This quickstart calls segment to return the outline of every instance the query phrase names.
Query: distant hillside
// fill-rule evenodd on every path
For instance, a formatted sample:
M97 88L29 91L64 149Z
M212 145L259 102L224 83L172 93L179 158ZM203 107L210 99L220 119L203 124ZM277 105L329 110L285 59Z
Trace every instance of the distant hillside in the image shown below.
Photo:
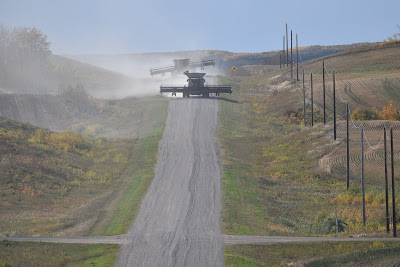
M69 86L75 86L80 85L93 95L100 97L122 97L127 95L152 94L158 90L156 89L152 92L143 90L143 85L142 81L135 81L130 78L119 73L113 72L59 56L52 54L50 44L47 40L47 36L39 30L35 28L19 27L7 27L0 24L0 93L57 94Z
M353 110L358 107L371 109L372 106L381 107L388 104L389 100L393 100L396 106L400 108L400 43L388 44L390 45L348 49L340 53L317 59L304 63L304 67L307 74L306 83L306 87L310 89L310 82L309 75L311 71L314 75L313 80L316 91L314 98L320 105L322 102L322 96L321 92L322 84L322 60L325 60L325 64L327 73L326 77L326 81L329 97L331 99L332 81L332 71L335 69L338 94L343 100L348 102ZM340 100L337 105L343 105Z
M119 72L132 77L150 77L149 72L149 68L154 67L168 65L172 65L174 59L181 58L189 58L192 60L196 60L208 58L214 58L216 62L215 68L207 67L205 71L211 73L218 71L223 71L230 70L232 66L240 67L246 65L279 65L279 54L281 50L259 53L235 53L227 51L215 50L195 50L193 51L167 52L134 54L102 55L89 54L83 55L63 55L66 57L83 62L114 71ZM300 48L301 52L301 60L305 61L316 58L337 53L350 48L374 45L370 43L357 43L359 44L328 46L321 46L319 45ZM296 60L294 52L292 60Z
M66 130L70 130L81 133L99 136L116 137L130 137L134 136L141 137L152 133L154 126L160 123L160 114L164 113L167 103L161 97L137 98L128 98L121 100L107 100L97 99L89 95L81 88L73 88L69 87L58 95L8 94L0 94L0 116L15 120L21 122L29 123L36 126L54 131L61 132Z

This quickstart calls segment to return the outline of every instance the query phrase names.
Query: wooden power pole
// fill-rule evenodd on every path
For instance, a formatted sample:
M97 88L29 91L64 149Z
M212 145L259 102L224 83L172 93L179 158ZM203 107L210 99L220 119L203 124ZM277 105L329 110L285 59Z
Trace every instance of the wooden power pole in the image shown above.
M297 81L299 81L299 69L298 64L299 60L298 45L298 36L296 32L296 50L297 56L296 60L297 70Z
M291 63L290 61L291 65L290 63L291 67L291 79L293 79L293 62L292 47L292 42L293 44L292 39L292 29L291 31Z

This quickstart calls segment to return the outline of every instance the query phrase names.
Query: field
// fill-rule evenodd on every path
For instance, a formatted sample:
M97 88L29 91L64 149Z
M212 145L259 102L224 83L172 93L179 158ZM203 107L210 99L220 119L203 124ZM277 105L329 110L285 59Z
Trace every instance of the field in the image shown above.
M110 235L125 233L133 221L141 201L153 177L153 170L156 160L159 139L161 138L165 121L167 102L161 99L146 99L146 104L158 108L144 115L140 112L127 113L118 120L104 120L102 126L103 131L115 131L123 120L143 120L137 126L143 129L139 138L134 136L116 139L83 134L81 135L68 131L61 133L56 133L29 125L1 118L0 142L1 160L1 184L0 205L2 212L0 216L0 236L31 236ZM123 100L122 104L130 102L132 105L143 100ZM116 100L113 105L115 110L120 103ZM147 124L146 119L156 122Z
M119 247L118 245L101 245L71 244L55 244L43 243L15 242L4 241L0 243L0 266L74 266L112 266L115 262Z
M382 167L382 144L372 152L365 144L367 162L366 179L367 222L364 229L362 222L360 178L360 134L358 129L352 129L352 141L351 188L347 192L343 168L344 134L343 121L339 121L339 140L333 141L332 104L328 94L328 124L324 126L321 105L322 71L318 76L318 70L322 65L322 59L303 63L307 73L315 73L314 94L315 100L314 117L316 126L303 128L302 82L290 81L290 68L260 75L220 78L224 83L233 85L232 101L221 101L219 137L223 151L223 199L222 232L229 234L266 235L332 235L334 231L334 213L336 209L344 231L339 235L363 235L386 236L385 225L384 183ZM390 82L394 89L398 88L395 81L400 77L397 57L400 47L390 46L347 51L326 57L325 63L330 69L335 66L337 87L344 99L345 92L342 80L353 82L356 77L361 80L358 87L354 85L351 90L363 105L358 106L356 101L349 101L353 111L356 107L370 108L374 105L380 110L393 99L390 95L381 93L375 100L376 90L384 91L384 86L369 90L362 85L383 76L382 83L391 77ZM372 147L381 139L383 126L386 122L365 122L366 134ZM306 121L310 123L310 86L307 82L307 107ZM344 116L338 99L338 120L343 120ZM395 154L398 159L398 140L395 140ZM333 87L327 87L328 93ZM396 188L398 202L399 192ZM382 66L380 62L388 63ZM361 122L355 121L356 126Z

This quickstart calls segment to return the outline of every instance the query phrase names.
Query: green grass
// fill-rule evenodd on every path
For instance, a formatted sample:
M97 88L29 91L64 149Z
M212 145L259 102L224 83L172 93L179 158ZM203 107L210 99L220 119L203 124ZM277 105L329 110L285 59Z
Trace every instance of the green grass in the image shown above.
M116 260L119 249L119 245L99 244L60 244L44 243L18 242L2 241L0 244L0 266L72 266L113 266Z
M346 255L342 255L334 257L332 256L324 259L318 260L313 261L305 265L311 267L348 266L397 266L399 265L400 261L399 257L400 247L394 247L392 248L387 248L375 250L370 250L366 251L356 252Z
M118 196L112 204L107 209L108 213L104 220L106 223L101 223L93 228L92 234L98 234L115 235L125 233L129 228L135 219L140 207L141 202L147 192L148 189L154 176L154 168L157 160L158 142L162 136L162 131L158 131L153 136L145 138L139 140L134 150L134 154L140 155L126 171L131 178L127 182L120 192Z
M289 91L283 91L272 93L265 93L256 87L265 88L267 79L261 77L254 81L244 78L233 77L233 81L239 83L234 90L233 96L239 103L220 101L220 116L219 137L223 153L223 173L222 177L223 195L222 229L224 233L231 234L272 235L306 235L315 234L318 228L317 215L319 211L328 210L333 211L333 206L329 202L330 194L336 190L336 182L329 177L322 174L317 168L318 158L332 147L326 146L325 131L322 127L318 127L317 134L310 130L300 130L299 124L303 121L301 112L289 118L282 115L290 108L296 112L299 108L296 102L297 94ZM311 147L321 147L319 150L309 153ZM322 116L317 112L316 119L322 121ZM311 114L307 114L308 122ZM250 89L253 95L249 94Z
M368 242L325 242L303 243L265 245L230 245L225 247L225 253L224 260L225 266L292 266L297 264L301 266L344 266L348 264L357 262L358 266L393 266L393 264L379 265L385 262L390 263L397 259L398 263L398 253L400 249L398 242L380 242L382 241Z

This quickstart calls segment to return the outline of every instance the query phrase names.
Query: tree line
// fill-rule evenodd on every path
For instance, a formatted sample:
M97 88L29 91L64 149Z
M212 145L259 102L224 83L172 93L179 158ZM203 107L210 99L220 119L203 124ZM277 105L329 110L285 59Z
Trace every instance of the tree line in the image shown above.
M47 40L47 36L37 28L21 27L9 27L4 25L0 25L0 87L7 88L11 88L18 87L23 88L32 85L32 79L37 80L43 77L43 72L47 71L49 65L47 61L48 57L52 54L50 47L51 43Z
M1 59L0 64L4 66L17 67L21 69L29 63L44 63L49 55L52 53L50 49L51 43L47 41L47 36L35 27L31 28L25 27L18 27L10 28L0 24L0 57Z

